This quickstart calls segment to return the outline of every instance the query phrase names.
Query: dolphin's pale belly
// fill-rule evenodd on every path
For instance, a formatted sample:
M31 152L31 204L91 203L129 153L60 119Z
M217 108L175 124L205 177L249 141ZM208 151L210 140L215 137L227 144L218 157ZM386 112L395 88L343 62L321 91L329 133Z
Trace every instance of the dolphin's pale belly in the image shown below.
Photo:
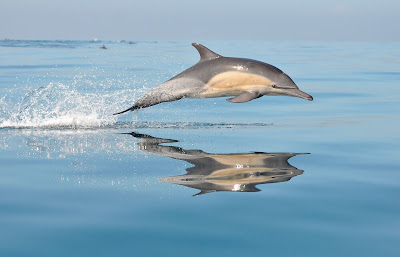
M245 91L257 91L261 92L265 91L266 87L273 84L273 82L267 78L259 75L244 72L236 71L229 71L218 74L211 79L205 86L204 91L199 93L198 98L208 98L230 96L235 96L239 95Z
M259 154L249 153L247 154L210 154L206 155L206 156L215 160L218 162L228 166L235 166L239 164L243 166L261 166L264 164L264 160L270 158L272 158L276 155L267 153L263 154Z

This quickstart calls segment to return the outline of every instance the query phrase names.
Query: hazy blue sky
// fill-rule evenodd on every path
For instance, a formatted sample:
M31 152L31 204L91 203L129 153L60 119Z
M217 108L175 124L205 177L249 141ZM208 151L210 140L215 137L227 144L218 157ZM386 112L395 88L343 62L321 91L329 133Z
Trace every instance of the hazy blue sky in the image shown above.
M150 0L137 1L133 0L62 0L1 0L0 11L0 38L35 39L188 39L241 39L340 40L359 40L400 41L400 0L365 1L359 0L327 1L305 0L239 0L199 0L195 1L169 0L162 1Z

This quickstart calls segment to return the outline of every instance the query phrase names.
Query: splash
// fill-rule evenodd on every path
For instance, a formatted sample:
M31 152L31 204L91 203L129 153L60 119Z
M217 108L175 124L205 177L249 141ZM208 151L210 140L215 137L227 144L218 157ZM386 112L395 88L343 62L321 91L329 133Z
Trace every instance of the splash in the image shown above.
M102 88L98 90L87 90L78 87L75 82L70 85L59 83L52 83L33 90L28 93L16 104L5 96L0 99L0 128L96 128L109 127L116 123L118 117L111 115L117 110L121 108L120 106L127 105L132 102L139 90L128 89L116 90L113 91Z

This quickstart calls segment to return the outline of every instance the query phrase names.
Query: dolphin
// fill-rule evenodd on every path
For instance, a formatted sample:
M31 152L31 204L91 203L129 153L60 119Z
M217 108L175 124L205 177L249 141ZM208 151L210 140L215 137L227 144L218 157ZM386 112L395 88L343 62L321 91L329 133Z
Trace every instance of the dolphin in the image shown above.
M260 152L220 154L214 153L208 153L201 150L196 150L184 149L175 146L161 145L167 143L174 143L178 140L159 138L153 137L149 135L132 132L133 133L121 133L130 135L141 140L138 144L140 150L149 153L184 161L194 165L186 169L187 174L183 175L174 176L159 178L160 182L182 185L200 190L196 195L221 191L244 192L256 192L261 190L255 186L262 184L276 183L289 181L293 177L303 174L303 170L300 170L288 163L289 159L297 155L308 154L306 153L268 153Z
M160 85L147 93L129 108L123 111L113 114L115 115L138 109L145 108L165 102L175 101L184 98L200 98L233 97L226 100L233 103L240 103L247 102L265 95L284 95L298 97L312 101L312 96L300 90L290 77L282 71L274 66L260 61L242 58L224 57L197 43L191 44L197 49L200 55L200 60L198 63Z

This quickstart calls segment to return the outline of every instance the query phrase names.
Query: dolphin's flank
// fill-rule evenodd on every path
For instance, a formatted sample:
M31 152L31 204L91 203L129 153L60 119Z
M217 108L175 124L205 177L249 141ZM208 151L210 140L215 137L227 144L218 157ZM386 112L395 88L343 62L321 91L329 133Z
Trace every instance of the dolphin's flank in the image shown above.
M202 98L231 97L226 100L233 103L240 103L247 102L265 95L283 95L297 97L312 101L312 96L300 90L290 77L279 69L269 64L254 60L241 58L224 57L210 50L201 44L193 43L192 45L197 49L200 55L200 61L196 64L150 91L143 96L131 107L123 111L114 114L121 114L133 110L149 107L160 103L174 101L184 98Z

